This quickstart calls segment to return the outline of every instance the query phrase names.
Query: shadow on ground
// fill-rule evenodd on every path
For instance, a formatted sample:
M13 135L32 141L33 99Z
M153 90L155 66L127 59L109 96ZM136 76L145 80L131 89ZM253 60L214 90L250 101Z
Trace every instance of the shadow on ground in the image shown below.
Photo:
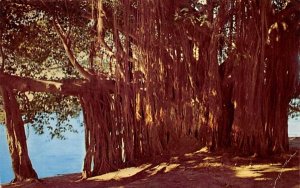
M222 187L285 187L300 187L300 138L291 138L291 151L285 154L267 159L260 159L253 157L239 157L235 154L227 153L210 153L206 148L193 152L167 158L158 158L150 163L143 164L137 167L132 167L123 169L113 172L90 178L84 181L80 180L80 174L73 174L48 178L43 179L41 182L26 182L2 186L7 188L16 187L34 188L39 187L76 188L83 187L87 188L106 187L124 187L128 188L143 187Z

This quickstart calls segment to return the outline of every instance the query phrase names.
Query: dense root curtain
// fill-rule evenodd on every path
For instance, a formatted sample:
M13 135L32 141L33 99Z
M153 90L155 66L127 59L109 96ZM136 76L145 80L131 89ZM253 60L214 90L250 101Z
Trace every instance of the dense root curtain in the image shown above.
M122 149L121 142L121 130L116 128L115 119L112 112L111 100L111 96L108 92L103 90L98 92L87 92L86 94L82 95L80 99L83 111L84 116L85 130L85 146L86 152L83 169L82 177L86 178L115 170L119 167L122 160L122 156L121 153Z
M296 57L297 46L293 45L290 49L285 48L286 52L274 59L273 51L282 50L296 35L294 27L289 17L285 21L290 31L278 33L281 38L275 43L278 37L272 36L270 30L277 21L273 19L271 1L258 2L250 1L222 1L215 3L209 0L205 6L193 7L186 1L160 1L156 0L146 1L135 1L123 0L106 7L98 4L98 35L100 46L112 54L114 68L112 72L116 82L114 91L106 96L107 100L103 103L102 94L95 92L81 97L86 123L87 154L85 164L86 174L99 174L129 164L146 156L171 152L176 149L185 140L200 146L207 146L213 150L225 147L234 147L244 154L257 154L262 156L287 150L287 107L296 81L297 63L286 54ZM113 43L111 49L104 39L105 33L109 33ZM284 83L291 80L288 90L284 90ZM285 58L289 62L284 66ZM273 122L274 117L279 119Z
M299 22L299 17L294 17L293 14L283 17L277 20L273 17L271 1L252 2L242 1L235 5L237 10L236 19L235 53L236 58L232 60L232 72L227 76L232 76L234 81L233 86L233 90L231 99L234 106L234 112L232 128L232 145L241 151L246 154L257 154L263 156L274 153L283 152L288 151L288 134L287 130L288 110L288 105L293 95L299 74L299 64L296 57L299 50L299 39L296 33L300 31L294 23ZM258 30L255 34L248 32L252 30ZM280 10L277 17L281 15Z
M296 60L299 41L293 44L298 29L293 24L298 18L291 16L284 17L272 15L272 1L216 1L207 1L206 5L195 6L186 1L132 0L105 2L107 1L96 1L95 9L99 9L96 22L98 34L94 49L102 49L110 59L110 73L115 82L114 88L108 92L105 88L101 89L101 84L89 76L87 80L86 94L79 94L83 110L85 123L86 155L83 170L83 178L104 173L131 164L148 156L170 153L178 148L180 144L208 147L213 150L231 146L248 155L257 154L262 156L287 150L287 109L297 78L298 65ZM281 28L284 32L277 28L276 35L272 35L273 24L287 24ZM280 55L275 56L273 52L286 51ZM66 51L70 52L70 46L65 45ZM68 52L70 60L74 59L72 54ZM78 63L74 61L74 68L78 67ZM283 85L288 82L288 89Z
M287 132L287 108L297 79L298 63L292 58L297 57L297 43L292 45L296 32L290 17L285 18L284 22L289 29L284 32L277 29L275 37L270 30L277 21L272 19L271 1L222 1L215 3L208 1L206 6L193 7L186 1L161 1L157 0L143 1L122 0L111 4L108 8L102 5L103 1L98 1L98 39L100 47L112 54L112 74L115 80L115 87L111 93L105 90L92 91L93 86L99 83L90 83L90 91L80 97L84 113L86 136L86 155L84 164L83 177L98 175L124 166L149 156L171 153L182 145L206 146L213 150L232 146L247 155L255 154L263 156L277 152L288 151ZM111 45L106 43L105 34L110 32ZM287 51L276 57L273 52ZM283 85L288 82L288 89Z

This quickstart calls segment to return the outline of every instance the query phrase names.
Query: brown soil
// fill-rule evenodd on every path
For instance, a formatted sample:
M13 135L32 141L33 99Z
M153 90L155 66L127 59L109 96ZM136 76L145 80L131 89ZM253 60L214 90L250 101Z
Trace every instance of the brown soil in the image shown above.
M45 187L60 188L77 188L82 187L87 188L110 187L124 187L128 188L143 187L202 187L206 188L231 187L284 187L300 188L300 138L290 138L291 152L266 159L261 159L254 157L241 157L236 153L209 153L206 148L193 152L171 157L158 158L151 163L142 164L141 166L127 168L116 171L84 180L80 180L80 174L72 174L47 178L43 179L39 182L25 182L7 185L3 185L4 188L22 187L29 188L41 188Z

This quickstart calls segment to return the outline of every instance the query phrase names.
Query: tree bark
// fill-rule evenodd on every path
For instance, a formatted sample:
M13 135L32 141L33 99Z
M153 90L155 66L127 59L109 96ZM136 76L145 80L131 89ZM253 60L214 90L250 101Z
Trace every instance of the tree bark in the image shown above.
M110 94L103 90L100 92L87 92L86 94L82 95L80 99L83 111L84 116L85 128L85 146L86 152L83 169L82 176L83 179L93 176L99 175L116 169L122 164L121 149L122 151L121 142L121 130L117 130L116 126L115 119L112 113L111 98Z
M12 161L12 165L15 177L13 181L15 182L19 181L23 181L29 179L37 179L38 177L35 171L32 166L28 153L25 134L24 123L22 119L17 101L15 95L12 90L6 87L0 87L0 89L3 99L4 103L5 115L6 128L7 132L7 140L9 145L9 149Z
M88 90L97 91L103 89L107 90L112 93L115 86L115 80L109 80L101 79L101 77L95 78L97 83L91 89L89 86L89 81L82 79L68 79L59 81L43 80L36 79L27 77L22 77L14 75L10 75L5 73L0 73L0 80L1 78L0 86L8 86L12 89L22 92L32 91L33 92L44 92L57 94L70 95L77 96L84 93Z

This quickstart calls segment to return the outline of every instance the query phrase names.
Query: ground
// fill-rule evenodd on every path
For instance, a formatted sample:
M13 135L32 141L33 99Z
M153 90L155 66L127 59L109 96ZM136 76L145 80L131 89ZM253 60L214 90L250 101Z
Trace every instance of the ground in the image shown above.
M26 182L7 185L2 186L6 188L22 187L29 188L49 187L54 188L77 188L82 187L86 188L111 187L124 187L128 188L145 187L202 187L206 188L237 187L243 187L247 188L258 187L265 187L300 188L300 138L291 138L290 143L291 151L285 154L278 156L273 156L267 159L261 159L254 157L238 157L238 153L211 153L207 151L207 147L200 150L171 157L160 157L150 163L143 164L139 166L127 168L116 171L84 180L80 180L80 174L72 174L47 178L43 179L39 182Z

